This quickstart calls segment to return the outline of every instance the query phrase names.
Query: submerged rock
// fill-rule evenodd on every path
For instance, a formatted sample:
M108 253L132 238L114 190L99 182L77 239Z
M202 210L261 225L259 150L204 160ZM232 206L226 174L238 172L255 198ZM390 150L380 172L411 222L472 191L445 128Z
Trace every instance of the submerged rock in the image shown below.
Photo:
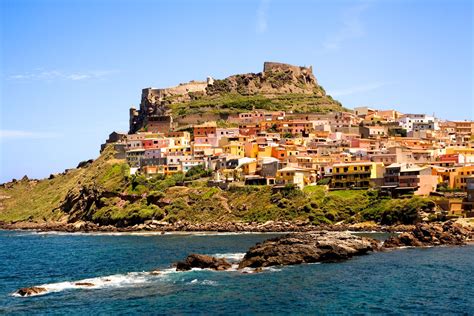
M22 288L20 289L15 293L23 297L36 295L39 294L43 293L47 291L47 289L42 287L29 287L25 288Z
M74 284L77 286L79 286L92 287L96 285L94 283L86 282L78 282Z
M447 245L464 245L468 240L472 238L473 232L469 229L461 226L461 225L451 221L443 223L419 223L411 232L405 232L397 236L394 236L386 240L383 245L384 248L393 248L406 246L413 247Z
M231 264L223 258L216 258L211 256L199 254L190 254L184 261L180 261L175 264L177 271L185 271L190 270L193 268L209 269L218 270L226 270L231 268Z
M158 269L156 269L151 271L148 273L151 275L161 275L161 271Z
M255 268L279 265L292 265L305 263L326 262L331 262L349 259L353 256L361 255L371 251L378 250L380 246L378 241L368 238L355 236L347 232L325 232L297 233L293 233L283 236L267 240L249 249L239 265L239 270L248 267Z

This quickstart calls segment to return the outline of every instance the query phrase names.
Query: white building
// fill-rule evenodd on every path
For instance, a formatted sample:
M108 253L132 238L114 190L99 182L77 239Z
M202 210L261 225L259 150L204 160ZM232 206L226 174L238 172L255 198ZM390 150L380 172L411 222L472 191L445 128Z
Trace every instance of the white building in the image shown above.
M414 123L433 124L432 126L434 130L439 130L439 121L434 116L430 116L425 114L406 114L399 119L398 118L398 122L401 127L405 129L409 132L413 131L413 127Z

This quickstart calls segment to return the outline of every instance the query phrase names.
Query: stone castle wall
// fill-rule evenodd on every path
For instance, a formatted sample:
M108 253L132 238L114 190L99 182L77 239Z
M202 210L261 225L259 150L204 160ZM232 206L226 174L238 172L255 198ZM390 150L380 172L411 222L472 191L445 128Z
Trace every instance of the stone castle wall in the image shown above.
M284 71L289 70L293 71L295 74L299 74L303 72L304 70L308 71L312 73L312 66L308 67L304 67L296 66L288 64L275 62L264 62L264 67L263 72L267 72L280 69Z
M182 83L177 86L168 88L161 88L157 89L153 88L146 88L142 90L142 99L146 98L152 103L160 101L167 97L176 96L184 96L191 92L191 93L196 92L205 92L206 88L208 84L207 82L196 81L192 81L188 83Z

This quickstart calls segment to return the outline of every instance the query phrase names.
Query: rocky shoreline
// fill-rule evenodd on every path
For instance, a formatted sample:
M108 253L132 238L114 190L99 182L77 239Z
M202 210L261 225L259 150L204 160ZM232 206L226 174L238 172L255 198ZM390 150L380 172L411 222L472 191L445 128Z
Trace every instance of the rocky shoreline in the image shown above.
M325 263L342 261L350 259L355 256L362 256L371 252L384 251L405 247L420 247L450 245L464 245L474 240L474 230L463 226L453 221L442 223L419 223L410 230L391 237L384 241L354 235L347 231L326 231L296 232L269 239L257 244L249 249L244 256L236 265L236 270L245 273L254 273L263 272L265 267L295 265L309 263ZM207 255L194 253L187 256L184 260L176 262L171 266L178 271L188 271L194 269L208 269L218 271L227 271L233 269L233 264L224 258L218 258ZM24 297L40 295L47 293L47 288L39 286L20 288L13 295ZM75 286L92 287L96 284L89 282L76 282ZM160 275L162 271L158 269L147 273L153 275Z
M7 230L26 230L49 231L68 232L72 233L77 232L161 232L247 232L261 233L282 232L299 232L326 231L387 232L403 232L410 231L416 226L412 225L399 225L393 226L349 224L331 225L315 225L305 222L269 221L265 223L220 222L200 223L192 223L184 221L179 221L175 223L171 223L153 220L149 220L142 224L132 226L120 227L108 225L98 225L92 222L86 222L80 221L72 223L48 222L43 223L27 222L22 222L10 223L0 222L0 229Z

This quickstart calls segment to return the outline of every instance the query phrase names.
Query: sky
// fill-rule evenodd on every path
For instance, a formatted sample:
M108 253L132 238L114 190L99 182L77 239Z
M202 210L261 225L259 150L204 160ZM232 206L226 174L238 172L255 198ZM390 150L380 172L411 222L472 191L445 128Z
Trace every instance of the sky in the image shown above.
M304 66L312 65L315 76L324 89L346 107L368 106L381 109L395 109L407 113L428 113L444 119L457 120L474 119L473 77L473 0L433 0L327 1L275 0L236 1L226 0L203 1L99 0L0 0L0 183L27 175L31 178L42 178L75 166L80 161L98 156L100 146L111 131L128 131L128 108L139 105L142 88L172 86L192 80L203 80L208 76L223 78L236 73L261 72L264 61L275 61Z

